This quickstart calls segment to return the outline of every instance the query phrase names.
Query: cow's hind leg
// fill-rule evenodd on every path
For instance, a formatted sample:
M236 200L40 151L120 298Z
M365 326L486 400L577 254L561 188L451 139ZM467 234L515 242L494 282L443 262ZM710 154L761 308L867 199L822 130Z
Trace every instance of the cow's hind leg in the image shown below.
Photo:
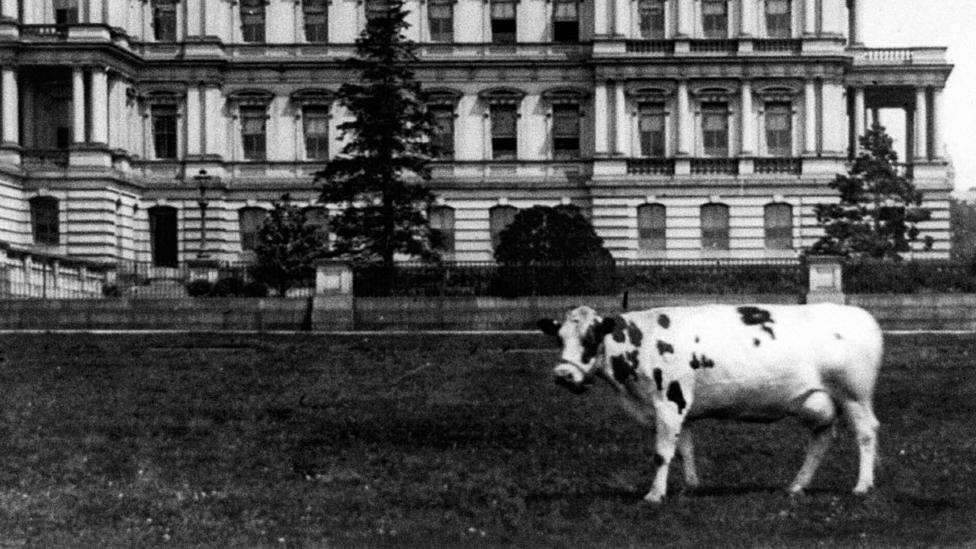
M857 494L864 494L874 486L875 465L877 457L877 434L879 423L874 414L870 401L860 402L862 401L849 400L844 403L844 409L856 438L860 455L858 480L853 492Z
M696 488L700 485L700 481L697 472L694 455L694 445L690 431L684 428L679 435L677 441L677 452L681 458L685 480L685 484L690 488Z
M789 488L789 492L795 494L801 493L810 483L816 471L819 467L831 444L834 434L834 423L836 419L836 407L833 400L829 394L823 391L817 391L808 396L804 401L799 412L800 419L812 429L812 436L803 465Z

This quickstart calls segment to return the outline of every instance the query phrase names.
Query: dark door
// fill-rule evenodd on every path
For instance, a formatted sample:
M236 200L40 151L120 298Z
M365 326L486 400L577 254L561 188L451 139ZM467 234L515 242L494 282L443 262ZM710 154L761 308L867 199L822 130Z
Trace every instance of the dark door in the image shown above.
M174 207L160 206L149 209L149 218L152 259L154 266L167 267L177 267L178 261L177 211Z

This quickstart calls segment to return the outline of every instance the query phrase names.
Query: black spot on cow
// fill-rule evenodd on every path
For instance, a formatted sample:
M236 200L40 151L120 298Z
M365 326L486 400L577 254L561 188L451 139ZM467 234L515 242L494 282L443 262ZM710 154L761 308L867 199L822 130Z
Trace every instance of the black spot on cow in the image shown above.
M640 347L643 338L643 334L637 325L632 322L628 321L627 324L627 333L630 339L632 344L636 347Z
M666 395L667 399L675 403L678 409L679 414L683 413L686 406L686 402L679 382L674 381L669 384Z
M581 362L585 364L589 363L597 354L602 337L597 334L596 325L589 327L581 339L583 350L581 358Z
M844 339L843 338L839 333L835 333L834 335L835 339L840 340Z
M759 339L758 338L754 338L753 342L754 346L759 347L760 345L761 344Z
M700 340L699 336L696 336L694 340L694 341L696 344L700 342Z
M662 467L665 463L665 459L662 455L655 453L653 457L653 460L654 466L658 468Z
M704 354L699 358L697 354L693 353L691 361L689 363L692 369L707 368L712 368L715 366L714 361L706 357Z
M669 328L670 324L670 318L665 314L660 314L657 319L658 324L665 329Z
M769 334L772 339L776 339L773 329L767 324L774 324L770 311L752 306L737 307L743 323L750 326L758 325L763 330Z
M658 340L657 343L657 348L659 355L663 356L665 353L669 353L674 354L674 349L672 345L664 341Z
M611 356L611 366L614 379L619 383L623 384L630 379L636 376L636 372L638 363L638 350L633 350L620 355Z
M653 378L656 384L658 392L659 391L663 390L663 383L662 370L659 368L655 368L653 371Z
M603 321L603 330L604 330L612 334L612 337L615 342L622 343L626 341L625 331L627 327L627 321L620 316L613 316Z

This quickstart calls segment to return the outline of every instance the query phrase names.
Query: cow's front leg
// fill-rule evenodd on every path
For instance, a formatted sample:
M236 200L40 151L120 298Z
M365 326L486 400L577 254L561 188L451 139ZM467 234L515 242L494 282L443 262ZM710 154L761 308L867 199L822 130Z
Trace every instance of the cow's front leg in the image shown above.
M685 482L689 488L696 488L700 485L700 481L697 472L694 455L694 446L691 433L688 429L682 429L677 440L677 451L681 458L683 467Z
M670 463L675 453L681 431L683 416L676 409L674 403L661 399L655 399L656 430L654 463L655 467L655 474L653 484L649 493L645 495L644 501L653 504L660 504L666 494L668 471Z

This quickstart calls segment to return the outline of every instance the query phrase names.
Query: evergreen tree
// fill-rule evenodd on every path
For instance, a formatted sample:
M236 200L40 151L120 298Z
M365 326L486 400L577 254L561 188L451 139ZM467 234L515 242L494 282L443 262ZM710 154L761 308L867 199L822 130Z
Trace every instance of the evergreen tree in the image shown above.
M882 126L874 124L860 140L861 150L846 174L840 174L828 185L840 193L840 201L834 204L820 204L815 207L815 214L825 233L809 250L814 254L829 254L859 257L900 259L900 254L910 250L910 243L918 239L919 231L916 224L929 218L929 212L921 208L922 195L910 180L898 173L897 154L893 148L891 138ZM931 247L932 239L928 236L924 241L927 249Z
M409 67L416 60L415 45L403 36L406 12L402 0L388 0L381 11L371 10L367 26L356 42L357 56L346 61L346 67L360 76L353 81L343 84L338 91L338 98L354 118L338 126L344 136L352 136L339 155L315 176L323 184L320 201L345 208L330 220L336 238L332 254L361 262L381 262L387 269L391 268L396 253L427 259L436 258L435 243L426 215L433 198L425 183L430 179L428 142L433 127L422 98L420 86Z
M328 250L328 236L320 226L309 223L306 213L303 209L291 203L289 195L285 194L280 201L273 204L273 208L258 230L255 252L256 260L250 272L255 279L276 290L280 296L285 296L287 291L301 282L313 279L315 275L315 260L325 257Z

